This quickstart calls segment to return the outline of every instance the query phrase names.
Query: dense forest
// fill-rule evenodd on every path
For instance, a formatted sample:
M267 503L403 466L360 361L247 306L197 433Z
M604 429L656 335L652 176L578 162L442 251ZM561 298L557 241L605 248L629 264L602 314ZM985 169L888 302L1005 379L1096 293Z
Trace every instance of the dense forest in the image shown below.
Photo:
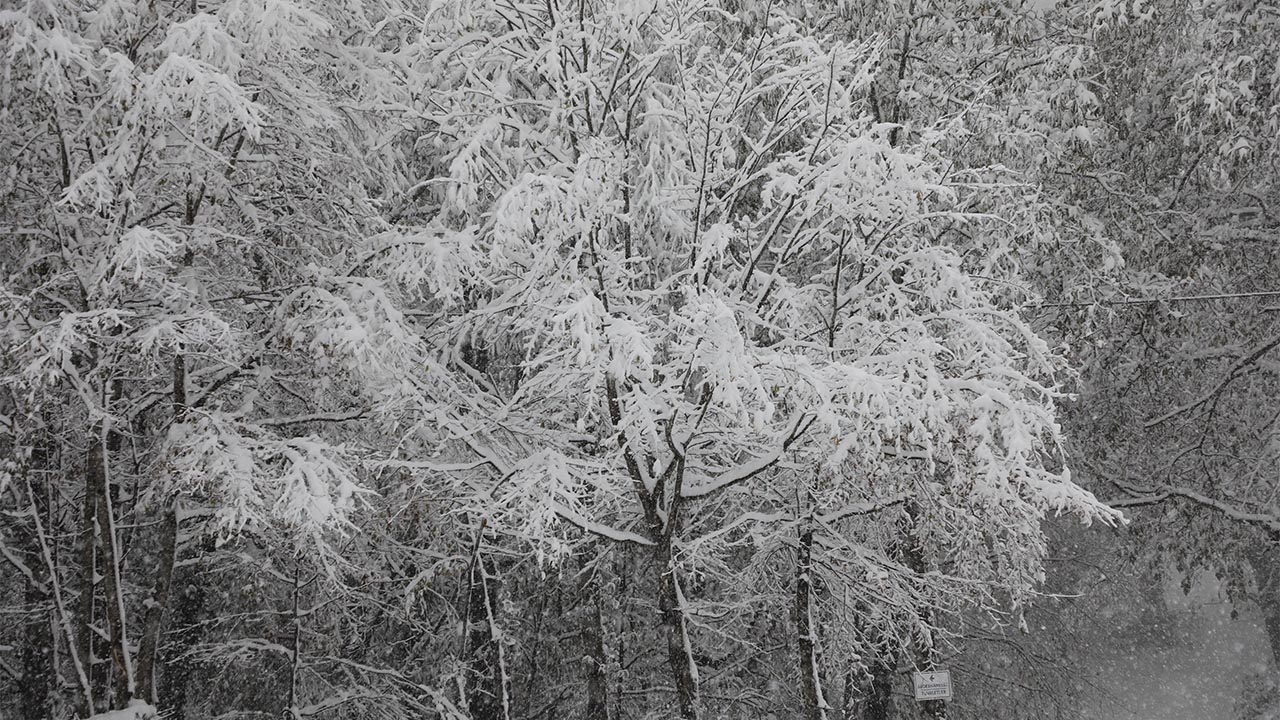
M1167 588L1210 584L1237 613L1256 617L1270 654L1219 717L1270 718L1280 711L1280 3L1264 0L106 0L0 0L0 719L638 720L1075 719L1104 691L1085 678L1091 652L1170 614ZM916 701L915 672L948 670L950 699Z

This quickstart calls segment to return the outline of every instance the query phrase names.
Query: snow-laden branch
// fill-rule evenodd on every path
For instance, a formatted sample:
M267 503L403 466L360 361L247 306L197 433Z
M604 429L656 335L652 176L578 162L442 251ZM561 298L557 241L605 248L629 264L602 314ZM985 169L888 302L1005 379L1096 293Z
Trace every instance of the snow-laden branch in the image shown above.
M590 533L613 540L647 546L654 545L653 541L638 534L608 526L588 519L581 514L558 502L553 501L549 504L556 514L578 527Z
M1209 302L1223 300L1270 298L1280 297L1280 290L1271 290L1236 293L1223 293L1137 298L1112 298L1086 301L1033 303L1026 306L1030 308L1091 307L1099 305L1106 306L1135 306L1174 303L1201 302Z
M1167 486L1156 489L1146 489L1132 488L1133 495L1104 501L1106 505L1115 508L1156 505L1173 498L1179 498L1214 510L1231 520L1258 527L1275 536L1280 537L1280 514L1252 512L1235 505L1187 488Z
M1229 384L1246 372L1248 368L1273 349L1280 345L1280 334L1267 340L1233 365L1224 378L1212 389L1190 402L1170 410L1162 415L1144 421L1143 428L1150 429L1180 415L1192 411L1213 399L1225 389Z
M279 427L311 423L338 423L356 421L367 417L367 413L362 410L358 411L324 413L316 413L287 417L261 419L257 421L258 425L269 427Z
M700 544L722 537L741 527L752 525L778 525L771 533L775 536L785 538L791 535L794 527L802 520L792 513L780 511L770 512L749 511L739 515L723 526L699 536L685 544L689 545ZM815 515L813 519L815 523L823 526L835 536L840 534L830 526L851 516L872 514L903 503L911 497L906 493L900 493L884 499L848 503L833 510Z
M681 489L680 496L684 498L693 498L704 497L749 479L773 467L783 456L795 441L807 431L815 421L815 417L804 412L795 414L784 440L772 451L765 455L754 458L722 472L713 478L703 478L691 485Z
M901 493L881 500L849 503L837 509L819 514L815 517L815 521L824 525L828 525L852 516L875 513L905 502L911 497L909 493Z

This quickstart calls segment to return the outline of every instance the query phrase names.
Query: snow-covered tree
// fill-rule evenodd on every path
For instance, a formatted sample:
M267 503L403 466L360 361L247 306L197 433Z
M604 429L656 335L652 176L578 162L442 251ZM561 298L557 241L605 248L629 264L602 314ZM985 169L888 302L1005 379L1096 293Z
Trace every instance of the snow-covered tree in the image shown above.
M35 2L0 11L4 80L3 278L0 283L3 354L3 441L13 454L3 490L5 507L17 519L10 531L26 545L9 557L34 591L31 617L47 617L57 641L32 683L32 717L61 711L57 676L69 679L81 715L140 697L182 714L189 675L183 646L202 638L191 626L207 611L194 596L208 545L271 538L273 544L239 552L251 567L288 561L293 581L322 572L332 582L347 562L336 543L354 532L378 431L350 432L343 424L372 419L406 395L403 377L417 370L419 338L398 307L389 284L344 261L343 252L385 228L381 210L404 192L402 144L387 144L404 130L413 92L402 53L410 52L408 19L387 7L231 1L209 4ZM310 703L298 687L299 647L293 645L292 709ZM182 643L165 642L165 629L184 625ZM158 699L158 675L170 690Z
M466 7L439 29L448 42L428 141L440 147L442 178L420 201L422 221L435 229L432 244L406 234L402 248L432 254L417 263L447 270L433 338L452 389L466 393L466 411L437 419L437 432L456 437L457 454L433 470L473 486L476 463L484 464L490 489L473 510L493 530L540 547L559 547L559 526L650 549L671 682L682 717L699 716L698 631L726 632L697 616L755 594L750 585L730 583L736 548L751 546L760 573L776 572L776 552L785 549L796 588L803 683L811 716L824 708L813 612L816 583L861 617L863 638L875 632L932 653L937 615L969 602L993 608L1023 600L1038 579L1043 547L1038 521L1048 512L1076 512L1087 520L1116 517L1072 483L1062 467L1054 408L1064 363L1019 317L1018 263L991 261L979 277L961 256L968 237L1008 223L995 200L981 213L970 208L985 193L941 152L956 123L912 128L876 121L870 99L884 44L815 34L784 12L748 24L704 3L660 3L609 14L585 3L574 9ZM710 577L718 593L694 594Z

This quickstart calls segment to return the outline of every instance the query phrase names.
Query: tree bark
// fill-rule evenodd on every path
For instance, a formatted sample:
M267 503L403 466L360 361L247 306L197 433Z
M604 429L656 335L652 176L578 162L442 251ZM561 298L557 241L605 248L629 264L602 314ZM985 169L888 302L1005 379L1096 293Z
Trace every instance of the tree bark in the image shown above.
M495 614L496 583L489 568L490 564L479 551L479 538L477 542L469 572L467 618L468 674L465 700L473 720L510 720L509 678L506 671L504 652Z
M613 717L617 720L623 719L623 676L622 669L627 667L627 638L630 631L628 608L628 574L630 555L626 547L621 547L617 553L615 561L615 576L618 580L618 593L617 630L614 635L615 641L614 658L619 671L615 674L614 691L613 695L614 709Z
M290 679L286 710L283 714L296 719L301 718L298 702L299 684L301 668L302 642L301 636L302 622L300 607L302 586L300 562L295 560L293 583L291 618L293 628L291 650Z
M156 585L146 612L137 665L138 694L144 701L159 707L158 686L155 678L159 652L163 637L165 616L168 606L178 551L178 534L180 530L179 504L176 499L170 501L161 535L160 565L156 577ZM184 353L175 353L172 366L172 422L175 424L184 421L187 409L186 363Z
M95 550L101 551L106 613L108 624L108 662L100 681L112 698L110 708L123 708L133 696L136 689L131 655L129 650L126 615L120 568L121 557L113 510L109 464L111 452L119 448L121 437L111 429L106 421L100 418L93 422L87 435L84 481L85 492L81 520L81 593L77 623L77 653L84 659L90 684L85 710L90 716L95 711L92 684L100 679L94 669L92 629L97 572ZM122 384L111 381L108 405L118 402L122 394Z
M821 684L819 652L813 615L814 604L813 593L813 570L812 555L813 533L812 527L806 524L801 533L799 540L796 570L796 579L793 611L798 643L800 682L805 720L826 720L826 705Z
M658 566L661 570L659 581L659 609L667 645L668 660L674 681L681 720L698 720L698 673L696 661L692 654L684 612L681 591L675 565L670 532L665 532L656 547Z
M156 674L157 660L163 636L164 616L169 603L170 590L176 561L179 527L178 508L176 504L167 515L163 530L160 566L156 576L156 584L146 613L137 666L138 697L155 706L160 704L157 691Z
M114 706L122 709L136 692L132 660L128 646L128 637L120 568L121 554L118 547L107 468L106 427L99 421L91 434L86 473L86 484L93 486L99 531L102 541L104 587L109 631L110 653L113 665L119 674L118 680L113 677L115 689Z
M20 685L20 707L22 720L45 720L51 716L52 705L50 701L55 670L53 661L54 635L52 627L54 610L50 609L51 598L33 583L28 583L25 592L24 643L21 650L22 679ZM38 555L39 550L35 549L31 555Z
M895 714L894 701L892 694L892 682L893 674L896 663L890 658L882 656L875 660L870 669L870 677L865 689L865 698L863 706L863 720L892 720Z
M173 601L172 616L169 624L173 629L173 639L179 647L192 647L198 640L201 634L196 624L203 612L206 600L206 588L197 578L198 566L191 564L179 568L175 562L175 578L170 591ZM196 665L189 659L180 656L166 661L161 677L161 702L165 717L171 720L185 720L188 687Z
M589 662L587 690L588 696L586 716L587 720L609 720L608 703L607 661L603 639L604 625L598 588L592 588L597 590L591 601L591 616L588 622L589 630L587 637L587 654Z
M52 600L52 622L57 628L66 644L78 687L81 692L77 699L77 708L88 709L94 706L88 659L80 654L72 617L64 602L55 555L50 548L36 493L29 478L24 478L29 502L29 511L33 526L33 539L47 575L47 597ZM51 639L49 644L51 683L57 680L59 661L56 654L59 645ZM48 498L44 504L47 508L53 500Z
M85 488L82 502L79 557L80 565L80 592L76 608L76 653L82 660L89 685L86 690L88 696L76 711L83 717L90 717L96 710L93 689L96 684L92 627L94 618L94 599L96 587L96 483L91 470L87 466L84 481Z
M599 575L599 565L589 570L583 570L585 577L580 589L584 600L588 605L588 612L583 624L583 632L587 677L587 706L585 716L586 720L605 720L609 718L607 660L604 642L605 631L602 608L602 593Z
M856 697L856 681L853 666L851 664L845 668L843 675L842 694L840 708L840 716L841 720L851 720L853 717L853 710Z
M21 622L22 640L18 653L21 676L17 678L19 710L22 720L44 720L51 715L54 685L57 669L55 628L59 620L57 600L53 592L54 582L52 562L44 569L43 537L39 515L47 513L48 505L35 492L31 477L31 469L50 470L51 456L56 450L50 446L37 445L30 450L29 465L21 466L20 472L27 490L29 523L14 522L10 525L23 558L40 558L40 563L28 561L27 580L24 584ZM12 444L0 438L0 456L16 455Z
M917 574L924 574L928 569L928 561L925 550L916 532L918 524L919 507L913 502L909 502L906 507L908 526L903 529L902 545L905 564ZM937 651L930 639L927 643L919 639L916 643L916 655L918 664L922 670L934 670L937 665ZM942 700L930 700L921 702L921 708L925 717L935 720L945 720L947 716L947 702ZM920 620L929 625L933 622L932 611L926 610Z

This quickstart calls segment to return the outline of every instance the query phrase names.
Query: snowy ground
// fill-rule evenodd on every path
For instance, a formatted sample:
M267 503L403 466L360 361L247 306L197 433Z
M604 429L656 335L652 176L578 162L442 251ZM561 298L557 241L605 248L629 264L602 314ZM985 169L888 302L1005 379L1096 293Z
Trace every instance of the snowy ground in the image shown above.
M1227 720L1234 717L1244 676L1266 669L1269 653L1265 633L1257 613L1242 609L1238 619L1230 619L1231 606L1221 599L1214 583L1200 583L1187 598L1176 592L1169 595L1170 606L1177 612L1177 621L1155 627L1144 637L1119 643L1119 647L1099 652L1095 682L1112 697L1087 716L1086 720Z

